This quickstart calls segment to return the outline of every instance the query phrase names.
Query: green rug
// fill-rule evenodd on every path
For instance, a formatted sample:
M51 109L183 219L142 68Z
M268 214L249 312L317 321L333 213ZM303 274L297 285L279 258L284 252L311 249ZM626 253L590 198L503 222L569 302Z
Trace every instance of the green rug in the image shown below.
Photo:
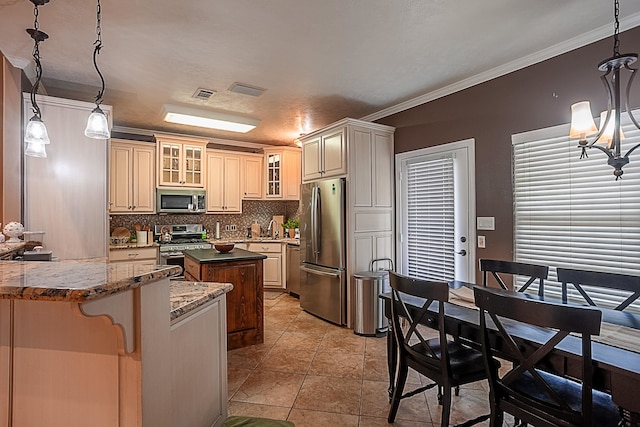
M264 418L249 417L239 416L230 416L223 422L223 427L295 427L295 425L289 421L268 419Z

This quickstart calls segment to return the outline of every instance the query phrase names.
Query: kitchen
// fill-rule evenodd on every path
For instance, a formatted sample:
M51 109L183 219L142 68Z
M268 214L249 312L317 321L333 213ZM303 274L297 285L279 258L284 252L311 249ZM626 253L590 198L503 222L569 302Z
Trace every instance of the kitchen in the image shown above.
M399 127L395 137L395 152L401 152L435 144L439 144L475 135L478 149L477 169L492 173L477 173L477 184L478 192L477 211L479 215L496 217L497 229L487 232L487 248L482 250L483 255L495 257L508 257L512 250L512 226L511 173L508 167L496 168L497 164L510 165L510 135L516 131L538 128L545 125L568 121L563 114L567 103L561 96L571 97L579 92L578 96L599 97L601 88L597 86L597 78L590 75L587 71L604 56L601 52L608 52L609 46L608 41L589 48L578 52L552 61L548 64L534 65L527 70L519 71L508 77L502 87L494 82L479 85L456 94L401 113L388 112L388 119L382 113L369 119ZM19 125L22 107L20 84L22 77L21 70L13 67L3 57L3 70L5 81L3 89L3 105L11 104L16 108L3 110L3 144L4 154L3 177L3 223L23 216L20 211L22 192L8 190L21 188L20 179L22 175L21 163L20 144L9 144L9 141L20 141L22 129ZM96 235L86 235L74 240L73 231L64 230L59 224L69 224L62 206L56 206L55 211L63 218L54 226L46 229L45 242L65 241L69 242L67 246L82 248L84 240L98 238L106 239L111 232L108 220L95 229ZM253 222L249 217L240 228L240 221L227 219L241 214L202 214L203 220L176 219L175 224L189 224L193 223L206 224L207 230L215 229L215 223L220 222L224 234L226 225L237 225L239 237L243 237L242 228L249 227ZM359 117L372 112L368 110L352 114L341 114L341 109L336 107L331 118L323 121L320 125L307 128L302 127L282 138L270 137L268 141L285 141L289 143L301 133L306 133L339 119L346 115ZM152 218L155 214L140 214L140 218L127 222L112 224L133 230L136 223L143 225L153 225ZM156 116L157 110L139 105L120 113L114 108L114 114ZM20 22L17 29L8 25L4 27L26 39L24 28L32 17L28 13L17 15ZM136 72L136 67L128 67L124 64L136 64L136 56L120 62L117 58L110 62L132 77ZM264 228L271 216L292 212L297 212L299 208L290 208L269 208L269 213L259 220ZM139 97L144 99L145 103L151 104L155 88L144 85ZM78 198L87 210L92 205L85 200L95 200L96 192ZM456 77L451 75L455 68L450 61L442 61L447 63L447 81L456 81ZM374 38L370 38L370 46L385 46L387 41ZM82 6L76 5L79 13L85 13L83 19L85 23L92 21L91 11L87 13L82 12ZM110 84L115 88L116 80L107 78L106 104L110 103L108 97ZM280 203L263 200L246 201L243 206L243 212L249 209L245 207L248 202L261 204ZM629 46L629 41L638 40L636 30L629 33L629 40L624 41L625 46ZM45 114L43 117L48 127L54 125L55 119ZM124 221L128 215L111 215L111 221ZM58 33L42 46L43 53L51 42L62 35ZM309 34L306 21L296 34ZM485 104L478 105L479 100L491 100L492 109L487 109ZM301 108L304 113L295 119L304 124L307 109ZM299 64L314 64L313 58L295 61ZM442 34L431 37L415 37L424 40L439 40ZM529 16L549 18L549 14L530 13ZM420 50L414 57L429 57L424 50ZM110 51L108 43L102 55L113 54L115 48ZM95 154L95 149L82 154L85 159ZM493 48L473 48L479 52L491 52ZM254 64L248 64L245 69L264 69ZM42 8L42 19L46 18L45 7L53 7L55 2ZM512 43L525 42L528 38L522 37L517 40L513 38ZM11 81L17 90L11 91L6 79ZM92 96L85 95L72 98L90 100ZM45 61L45 76L52 70ZM269 22L273 28L281 27L281 23ZM325 19L317 19L318 24L326 22L329 18L323 15ZM566 23L573 21L568 17L560 27L566 28ZM424 67L416 67L425 76L433 73L424 73ZM91 84L91 77L85 77L84 84ZM396 23L394 27L403 27L406 21ZM162 131L171 132L165 128L147 126ZM17 4L6 9L24 7L24 4ZM609 17L608 11L600 13L607 18L607 29ZM522 97L515 97L512 93L522 91ZM338 105L344 100L341 95L334 105ZM226 97L234 96L220 91L219 95ZM456 118L461 117L470 118L462 123ZM347 75L342 66L334 68ZM156 81L145 72L145 78L151 81ZM156 69L167 68L165 64L157 65ZM64 232L54 238L54 233L59 230ZM460 59L468 60L467 55L459 55ZM273 45L287 45L288 40ZM138 52L145 51L144 47L137 46ZM317 33L326 33L326 28L322 28ZM524 49L518 59L523 54L532 51ZM51 87L51 95L56 96L55 90ZM344 28L352 28L349 23L345 23ZM321 98L316 104L322 105L321 101L328 98ZM382 89L385 84L373 85ZM100 176L108 176L106 169ZM484 28L489 28L483 20L477 20L483 22ZM217 217L209 223L208 217ZM86 175L93 176L90 168ZM392 63L403 63L403 61L388 61ZM232 138L227 134L223 134L223 138ZM145 17L146 13L140 13L141 19ZM180 133L186 133L185 128L181 128ZM108 200L105 194L100 200ZM29 49L24 57L29 58ZM531 93L530 88L534 88L536 93ZM250 134L247 138L256 141ZM227 40L224 36L216 40ZM354 15L346 14L351 20ZM539 28L547 28L542 23ZM228 80L237 78L226 76ZM245 104L241 99L237 104ZM127 139L127 135L122 134L123 139ZM574 43L571 47L580 47ZM315 53L318 49L309 49ZM122 82L128 78L119 78ZM57 253L63 253L62 247ZM50 53L50 58L57 56ZM591 27L597 24L590 22ZM80 68L79 62L74 65ZM516 110L519 114L513 117ZM486 11L492 9L485 6ZM182 62L178 58L174 62ZM370 67L379 69L386 67ZM158 33L166 32L159 29ZM132 126L131 122L124 125ZM105 16L105 26L108 21ZM115 96L115 90L110 92ZM394 15L389 11L388 16ZM75 15L70 12L67 16ZM402 99L412 97L408 95ZM532 98L535 102L529 103ZM591 84L594 79L596 84ZM548 95L548 99L542 97Z

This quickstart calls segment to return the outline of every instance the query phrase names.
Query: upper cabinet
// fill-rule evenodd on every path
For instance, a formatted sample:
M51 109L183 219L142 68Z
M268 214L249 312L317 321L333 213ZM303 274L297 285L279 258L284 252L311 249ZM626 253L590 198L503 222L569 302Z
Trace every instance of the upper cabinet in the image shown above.
M214 213L240 213L242 208L241 199L241 156L232 152L216 150L207 150L206 160L207 164L207 184L206 188L207 194L206 200L207 206L207 212Z
M264 194L263 183L263 155L254 154L242 155L242 174L241 172L243 194L242 199L262 199Z
M341 176L347 174L347 125L331 128L308 139L302 138L302 181L306 182L317 179Z
M265 169L266 199L300 200L301 166L301 156L300 149L291 147L264 148L265 158Z
M109 168L109 213L153 213L155 209L155 146L148 143L141 143L116 139L112 139L110 147Z
M157 182L158 186L181 187L204 187L205 178L204 173L206 169L206 160L205 155L208 139L169 136L167 135L155 134L157 144L158 166L158 178Z

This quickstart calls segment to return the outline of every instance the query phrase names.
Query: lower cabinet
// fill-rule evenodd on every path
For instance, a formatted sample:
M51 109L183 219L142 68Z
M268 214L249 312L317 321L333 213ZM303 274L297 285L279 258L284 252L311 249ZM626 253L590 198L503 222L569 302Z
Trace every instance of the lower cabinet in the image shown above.
M286 270L286 245L279 242L251 242L237 245L236 246L250 251L263 254L268 257L263 261L263 269L264 285L265 289L271 289L286 290L286 278L284 273Z
M227 414L227 400L226 339L225 298L221 297L177 320L171 326L171 339L172 411L172 426L217 426L223 423Z
M130 262L142 264L149 264L158 265L158 247L143 247L139 248L131 247L129 248L124 248L110 249L109 254L109 262Z

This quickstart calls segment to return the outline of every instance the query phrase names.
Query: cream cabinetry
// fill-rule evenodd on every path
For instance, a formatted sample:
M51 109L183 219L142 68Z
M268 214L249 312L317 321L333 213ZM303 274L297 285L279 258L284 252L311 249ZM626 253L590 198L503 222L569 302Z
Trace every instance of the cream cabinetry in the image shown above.
M159 252L157 247L143 247L139 248L133 247L124 248L110 249L109 254L109 262L131 262L141 264L147 264L158 265L158 256Z
M182 187L204 187L205 179L204 172L206 168L206 162L205 153L208 139L179 137L158 134L154 134L157 144L157 151L158 175L157 186Z
M265 174L266 198L270 199L274 198L288 200L300 200L301 168L301 156L300 149L292 147L278 147L264 149L265 157Z
M215 150L207 150L206 158L207 170L207 183L206 187L207 195L206 201L207 205L207 212L224 213L240 213L242 208L241 197L241 156L230 152Z
M263 183L263 177L264 173L263 168L263 155L243 155L242 158L242 174L241 172L243 194L242 199L262 199L264 194Z
M143 143L112 139L110 147L109 168L109 213L153 213L155 209L155 146Z
M286 244L279 242L251 242L247 243L239 243L234 246L236 247L265 255L267 258L263 260L263 277L264 287L270 289L278 289L282 290L286 289L286 279L285 275L286 269Z
M303 140L302 147L302 181L305 182L317 179L341 176L347 174L347 125L332 128L312 138Z

